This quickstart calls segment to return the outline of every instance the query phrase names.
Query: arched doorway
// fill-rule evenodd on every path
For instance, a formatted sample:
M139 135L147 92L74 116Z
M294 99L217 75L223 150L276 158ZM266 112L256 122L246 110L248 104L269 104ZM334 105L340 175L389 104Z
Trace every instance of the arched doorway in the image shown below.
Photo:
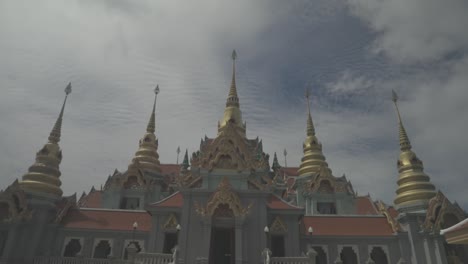
M358 260L357 256L352 247L343 247L343 248L340 255L342 260L343 264L358 264Z
M212 223L210 246L210 253L209 264L217 264L221 263L226 264L235 264L235 241L234 218L234 214L228 204L221 203L217 207L213 212Z
M373 247L373 248L370 255L371 259L376 263L374 264L388 264L388 259L386 254L382 248L380 247Z

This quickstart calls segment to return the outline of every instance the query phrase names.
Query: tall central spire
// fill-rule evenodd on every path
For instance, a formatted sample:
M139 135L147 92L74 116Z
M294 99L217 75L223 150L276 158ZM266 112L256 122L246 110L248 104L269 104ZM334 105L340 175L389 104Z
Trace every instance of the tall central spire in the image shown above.
M238 131L242 135L245 137L245 125L242 120L242 114L240 110L239 103L239 99L237 94L236 79L236 65L235 63L237 58L237 54L235 50L233 50L232 55L232 76L231 85L229 91L228 97L226 101L226 105L223 118L218 124L218 134L224 130L230 125Z
M154 90L155 95L154 100L152 111L147 127L146 132L142 139L140 139L139 144L139 148L135 154L134 158L129 166L129 170L134 169L142 169L143 171L147 171L155 173L161 172L160 166L159 155L157 151L158 147L158 140L155 134L155 112L157 96L160 90L158 85Z
M430 199L436 195L435 186L430 181L430 177L423 172L423 163L412 150L411 144L403 124L397 102L398 98L397 94L392 90L392 100L394 103L398 118L399 130L400 155L397 163L399 175L399 178L397 182L398 186L396 193L397 195L394 202L400 211L425 209Z
M307 129L306 138L303 145L303 149L304 155L301 161L300 167L298 171L299 176L309 176L313 174L318 172L322 166L329 170L328 165L324 156L322 152L322 145L318 140L315 133L315 129L313 123L311 115L310 104L310 96L309 91L307 88L305 95L307 102L308 115L307 122Z
M29 168L27 173L22 177L22 181L19 183L22 189L29 193L33 193L37 195L44 195L54 197L61 197L62 193L61 187L61 182L59 178L61 175L59 168L62 158L62 152L58 144L60 140L63 115L68 95L71 93L71 82L66 86L65 91L66 95L59 115L52 129L48 138L48 142L36 155L36 162Z

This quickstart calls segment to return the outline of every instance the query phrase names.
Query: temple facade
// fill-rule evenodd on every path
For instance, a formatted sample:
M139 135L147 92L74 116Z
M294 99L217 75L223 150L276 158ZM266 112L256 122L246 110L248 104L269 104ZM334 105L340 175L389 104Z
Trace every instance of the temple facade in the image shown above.
M176 263L193 264L326 263L431 264L468 263L468 249L466 245L449 243L440 231L455 226L457 231L467 214L456 204L452 202L432 184L428 175L424 173L423 164L413 150L398 109L397 96L393 96L398 119L400 154L395 171L397 186L394 204L388 204L370 197L357 195L349 179L344 176L335 176L327 162L314 127L308 95L302 160L299 167L281 167L275 152L272 158L264 152L262 140L247 137L246 124L243 120L237 91L235 65L236 55L233 51L233 72L225 108L215 136L202 138L199 150L190 154L186 150L182 164L160 164L158 150L158 138L155 133L155 110L159 86L155 90L154 105L145 131L139 142L137 150L126 171L115 170L100 187L78 195L64 196L61 188L62 180L66 185L67 175L61 176L62 151L59 144L66 100L71 91L71 84L67 85L65 99L58 118L44 147L37 152L35 162L22 177L0 191L0 263Z

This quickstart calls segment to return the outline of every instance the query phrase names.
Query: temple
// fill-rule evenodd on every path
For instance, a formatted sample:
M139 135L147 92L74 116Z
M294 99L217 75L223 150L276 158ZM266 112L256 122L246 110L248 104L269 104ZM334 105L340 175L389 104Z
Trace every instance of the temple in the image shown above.
M424 171L423 163L414 152L400 114L397 94L392 93L397 116L395 131L399 131L400 153L395 171L396 193L393 204L387 204L368 195L360 196L354 191L350 178L334 175L314 126L309 92L306 92L307 105L304 112L303 156L298 167L282 167L275 152L270 165L270 155L264 152L262 139L248 137L246 124L243 119L236 81L236 51L232 55L232 77L224 110L217 125L217 134L212 138L205 137L201 139L199 150L190 154L186 151L181 164L162 164L159 159L155 112L159 86L154 91L154 103L146 129L138 143L135 154L125 171L116 170L104 180L101 188L69 196L62 194L61 183L67 184L68 175L61 173L62 150L59 145L66 103L72 87L68 84L63 105L46 144L36 154L35 162L24 175L0 192L0 263L21 264L71 263L76 264L136 263L225 264L326 264L373 264L431 264L468 263L468 229L465 212L438 190Z

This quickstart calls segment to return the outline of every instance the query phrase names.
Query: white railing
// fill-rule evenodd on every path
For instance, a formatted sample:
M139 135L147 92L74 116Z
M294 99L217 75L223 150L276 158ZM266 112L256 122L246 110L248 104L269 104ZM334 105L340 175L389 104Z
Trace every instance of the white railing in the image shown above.
M311 262L311 260L307 257L272 257L271 260L270 264L310 264Z
M33 264L127 264L130 263L124 260L110 259L100 259L82 258L64 257L49 256L45 257L35 257L33 261Z
M152 253L137 253L135 257L135 263L138 264L166 264L173 263L172 260L173 257L172 254Z

